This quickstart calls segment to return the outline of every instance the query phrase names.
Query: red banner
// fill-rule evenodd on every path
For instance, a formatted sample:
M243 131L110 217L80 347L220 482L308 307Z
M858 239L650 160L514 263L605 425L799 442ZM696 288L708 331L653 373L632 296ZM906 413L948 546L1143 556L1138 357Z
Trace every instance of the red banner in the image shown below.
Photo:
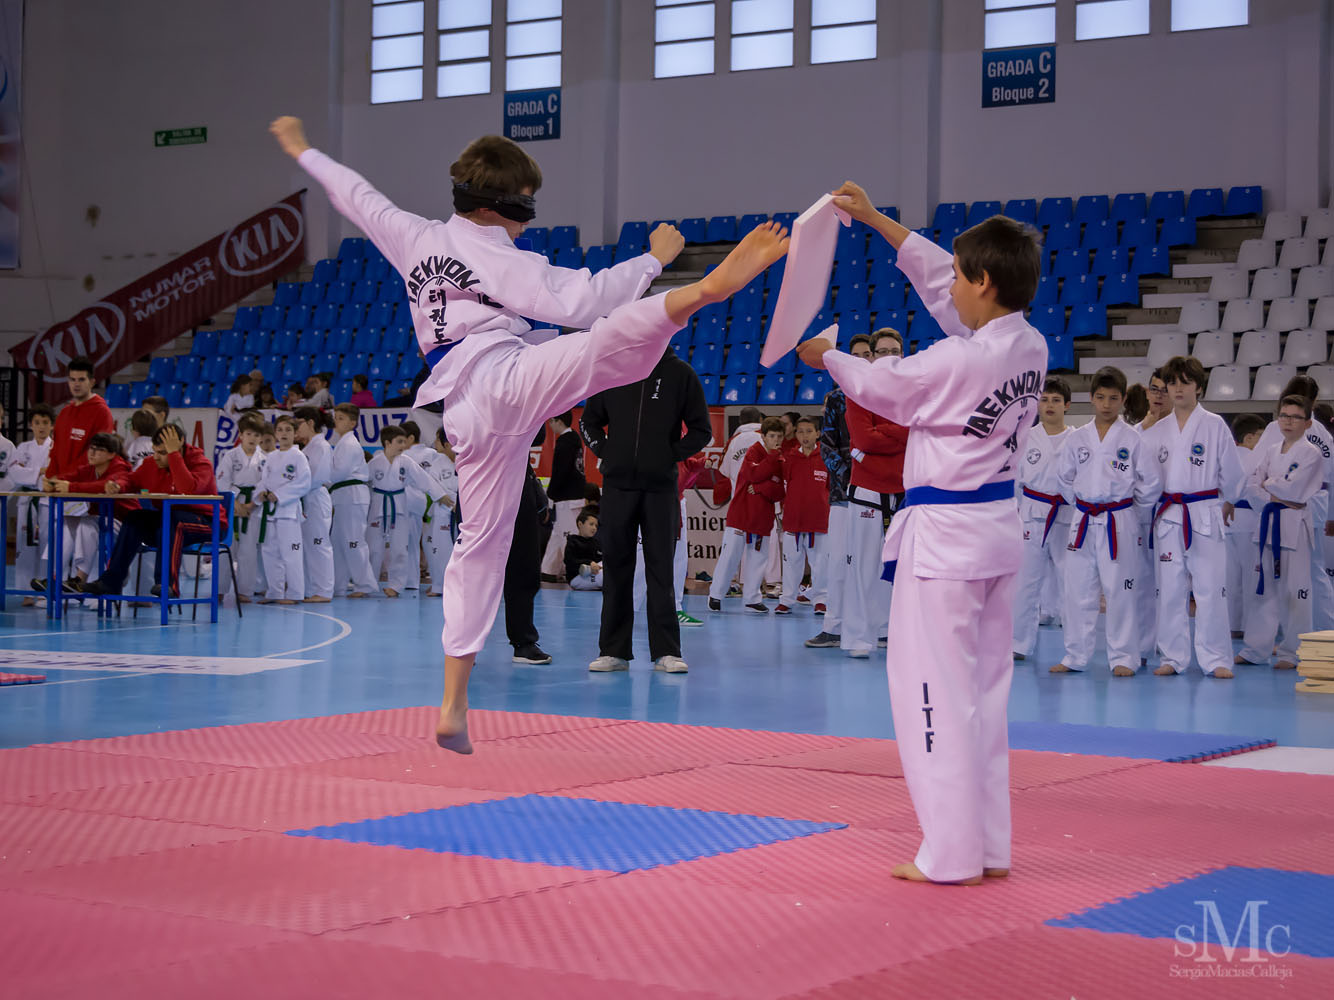
M75 315L11 349L15 365L40 371L46 400L57 403L67 397L67 365L73 358L86 355L95 365L94 379L102 380L201 323L247 295L300 265L304 259L304 190L283 199L165 265L105 297Z

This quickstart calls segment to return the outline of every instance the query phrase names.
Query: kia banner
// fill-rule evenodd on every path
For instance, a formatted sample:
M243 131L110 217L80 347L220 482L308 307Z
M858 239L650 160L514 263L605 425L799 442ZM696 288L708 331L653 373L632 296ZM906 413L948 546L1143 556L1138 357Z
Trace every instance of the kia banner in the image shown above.
M274 282L304 262L304 189L258 213L171 262L116 291L77 314L11 349L15 366L35 370L45 383L41 391L48 402L59 402L67 398L67 365L72 358L86 356L95 364L95 379L102 380L203 322L265 284Z

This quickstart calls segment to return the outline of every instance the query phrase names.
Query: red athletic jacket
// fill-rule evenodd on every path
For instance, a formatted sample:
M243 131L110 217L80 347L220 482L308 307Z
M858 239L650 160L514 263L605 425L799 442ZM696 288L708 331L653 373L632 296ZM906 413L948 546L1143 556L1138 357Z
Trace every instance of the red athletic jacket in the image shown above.
M781 451L770 454L761 442L757 442L747 451L737 474L736 490L730 504L726 521L727 526L753 535L766 536L772 531L775 521L775 503L783 500L785 493L783 485L783 462Z
M115 421L108 406L103 398L95 394L82 404L68 403L59 412L56 418L46 473L46 478L73 480L76 472L86 464L86 449L91 438L98 433L111 433L115 431Z
M103 476L99 477L91 465L86 462L70 477L70 493L104 493L104 488L107 482L114 481L118 483L121 493L128 492L128 485L132 470L127 460L119 456L113 456Z
M850 485L881 493L903 493L903 467L908 429L872 413L848 398L846 406L846 417L854 458L851 468ZM854 454L858 451L864 453L859 461Z
M786 494L783 517L783 531L796 534L827 532L829 512L829 475L818 446L807 456L799 448L783 457Z
M170 454L167 468L160 468L151 455L131 472L126 493L131 494L143 492L163 494L198 495L214 495L218 493L212 465L201 448L183 443L181 451ZM212 508L207 505L185 505L184 509L210 516ZM226 530L225 512L220 525L222 532Z

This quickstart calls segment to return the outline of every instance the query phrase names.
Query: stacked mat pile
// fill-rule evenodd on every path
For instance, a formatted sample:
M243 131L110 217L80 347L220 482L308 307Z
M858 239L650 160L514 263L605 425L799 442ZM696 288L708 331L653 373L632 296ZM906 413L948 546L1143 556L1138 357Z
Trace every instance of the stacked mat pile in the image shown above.
M1296 684L1297 691L1334 694L1334 631L1327 630L1301 634L1301 642L1297 651L1299 659L1297 669L1303 679Z

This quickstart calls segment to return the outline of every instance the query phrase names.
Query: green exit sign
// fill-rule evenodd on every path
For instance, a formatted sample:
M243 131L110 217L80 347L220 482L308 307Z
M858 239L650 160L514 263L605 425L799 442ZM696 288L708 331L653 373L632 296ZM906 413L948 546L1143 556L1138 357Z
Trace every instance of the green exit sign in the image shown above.
M206 143L207 139L207 127L194 127L190 128L155 131L154 136L154 145L158 147Z

